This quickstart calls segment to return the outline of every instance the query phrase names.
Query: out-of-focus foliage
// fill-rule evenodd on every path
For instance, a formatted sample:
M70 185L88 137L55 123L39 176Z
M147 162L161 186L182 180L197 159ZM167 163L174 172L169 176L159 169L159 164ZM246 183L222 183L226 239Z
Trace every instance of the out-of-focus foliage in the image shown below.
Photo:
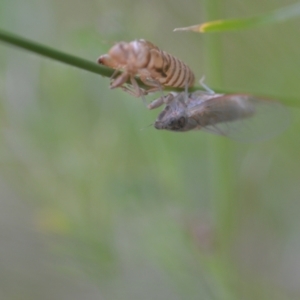
M217 20L204 23L187 27L179 28L174 29L174 31L191 31L204 33L207 32L213 32L235 30L242 30L255 27L260 27L264 25L278 24L278 23L290 20L294 18L300 18L300 3L295 3L282 8L277 9L273 11L264 13L260 15L246 18L233 19L223 20Z
M292 109L293 120L289 129L276 139L256 144L239 144L200 132L181 134L159 131L147 126L155 121L158 111L148 111L140 99L133 98L120 90L110 90L108 79L52 61L0 44L0 70L1 180L4 186L10 185L10 190L1 189L0 297L7 299L82 299L84 294L93 299L299 299L299 262L300 161L299 110ZM195 72L198 79L205 73L207 84L213 86L215 76L221 88L297 98L300 94L299 75L300 61L299 54L299 20L243 32L230 32L219 36L221 48L217 48L221 65L217 71L210 63L214 57L205 37L191 33L172 33L173 28L207 20L206 4L198 1L112 1L2 0L0 6L0 27L72 54L92 60L104 53L117 41L144 38L185 61ZM217 3L222 19L249 17L285 6L287 1L230 0ZM55 293L52 286L58 286Z

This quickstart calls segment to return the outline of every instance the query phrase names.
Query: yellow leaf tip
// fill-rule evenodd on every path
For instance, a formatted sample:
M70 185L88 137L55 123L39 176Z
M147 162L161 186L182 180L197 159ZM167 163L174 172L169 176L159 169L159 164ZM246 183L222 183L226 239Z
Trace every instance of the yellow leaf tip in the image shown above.
M174 32L179 31L187 31L187 29L185 28L176 28L172 31Z
M176 31L190 31L199 32L199 25L196 25L192 26L179 28L175 28L173 31L175 32Z
M199 26L199 32L204 33L206 28L207 28L206 24L203 24Z

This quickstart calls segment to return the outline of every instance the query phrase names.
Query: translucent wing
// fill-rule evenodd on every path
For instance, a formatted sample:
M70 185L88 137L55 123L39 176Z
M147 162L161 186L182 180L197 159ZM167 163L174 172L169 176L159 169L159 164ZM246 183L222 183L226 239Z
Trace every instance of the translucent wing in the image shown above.
M278 102L265 99L249 95L237 94L221 95L201 102L195 105L196 99L192 100L188 109L188 116L196 118L200 129L214 134L223 135L241 142L250 142L262 140L273 137L285 130L289 124L290 120L290 114L286 107Z

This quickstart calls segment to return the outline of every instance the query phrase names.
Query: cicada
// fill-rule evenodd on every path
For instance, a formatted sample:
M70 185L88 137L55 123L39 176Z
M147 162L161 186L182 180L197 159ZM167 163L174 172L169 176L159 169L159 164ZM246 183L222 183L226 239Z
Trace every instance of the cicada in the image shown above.
M132 95L138 97L145 95L151 92L155 92L163 89L164 86L175 87L179 88L187 86L192 87L195 80L194 74L187 65L177 58L166 52L161 50L156 46L150 42L141 39L128 42L120 42L116 44L109 50L108 54L103 55L98 58L98 63L107 66L116 70L112 78L112 81L110 87L113 88L121 87ZM140 80L150 89L144 89L140 88L134 76L139 76ZM131 84L131 88L124 85L128 80ZM124 72L120 73L121 69Z
M219 94L206 91L197 91L192 93L172 93L162 98L166 105L164 109L159 115L154 124L155 129L162 129L179 132L184 132L192 130L200 130L207 131L214 134L226 136L239 141L256 141L272 137L283 131L289 125L289 112L286 107L279 102L245 94ZM162 100L159 99L155 102L149 105L151 109L160 105Z

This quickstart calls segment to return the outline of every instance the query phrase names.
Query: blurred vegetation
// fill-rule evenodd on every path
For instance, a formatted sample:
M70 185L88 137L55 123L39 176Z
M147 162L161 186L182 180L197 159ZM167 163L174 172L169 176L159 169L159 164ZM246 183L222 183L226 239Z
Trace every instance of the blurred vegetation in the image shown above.
M139 299L299 299L300 257L300 238L298 232L300 221L300 163L299 110L292 107L292 123L288 130L276 139L254 144L241 144L200 132L181 134L159 131L146 126L154 122L159 111L148 111L140 99L133 98L120 90L109 90L107 79L0 43L0 58L1 190L0 297L4 299L83 299ZM0 28L82 58L92 61L109 49L115 41L144 38L185 61L195 72L198 79L205 73L207 85L223 89L276 96L280 99L298 99L300 94L299 19L250 30L207 35L191 33L172 33L172 29L219 19L239 18L262 14L295 2L279 0L177 1L112 1L2 0L0 6Z
M235 30L241 30L250 29L256 27L261 27L265 25L277 24L281 22L289 21L294 18L299 18L300 12L300 2L292 4L274 10L269 12L265 12L259 15L247 17L248 18L240 18L219 20L215 20L199 24L181 28L177 28L173 31L191 31L204 33L205 32L215 32ZM214 3L213 1L213 6L217 7Z

